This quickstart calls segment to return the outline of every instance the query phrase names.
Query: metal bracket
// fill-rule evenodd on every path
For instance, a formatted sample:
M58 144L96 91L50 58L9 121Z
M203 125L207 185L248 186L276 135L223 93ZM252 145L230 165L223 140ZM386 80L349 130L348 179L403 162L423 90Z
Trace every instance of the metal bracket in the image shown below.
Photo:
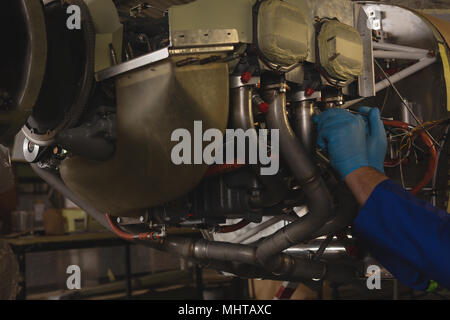
M369 20L367 11L364 10L364 8L360 8L357 26L357 28L360 33L362 39L363 45L363 56L364 58L362 75L358 77L358 89L360 97L368 97L375 96L375 77L373 56L372 32L369 26Z
M312 94L308 96L306 96L305 91L298 91L294 93L291 98L291 101L296 102L298 102L308 100L320 100L321 98L321 91L316 91Z
M364 10L366 13L368 18L367 21L367 27L371 30L381 30L382 28L382 21L381 12L377 7L373 6L369 6L364 8Z
M25 137L23 143L23 154L26 161L30 163L33 163L37 161L39 157L42 152L42 149L39 145L35 144L29 140Z
M218 46L204 47L188 48L170 49L169 51L171 55L181 55L200 54L214 53L221 52L227 52L232 51L234 50L234 46L230 45L231 46Z
M239 43L239 35L237 29L201 29L199 30L172 31L171 36L173 47L177 48L188 47L211 46L220 46Z

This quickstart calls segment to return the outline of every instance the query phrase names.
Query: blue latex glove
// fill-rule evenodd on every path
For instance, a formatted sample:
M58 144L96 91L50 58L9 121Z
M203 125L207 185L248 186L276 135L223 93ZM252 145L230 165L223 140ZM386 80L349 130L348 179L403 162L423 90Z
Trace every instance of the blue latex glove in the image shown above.
M366 132L366 124L362 116L353 114L343 109L332 108L318 115L314 119L318 126L318 145L323 150L327 150L330 158L331 165L339 172L343 179L350 173L361 167L370 166L367 155Z
M384 174L384 162L387 150L387 139L385 129L382 121L380 118L380 113L378 108L361 107L357 110L361 113L367 114L367 117L363 117L366 122L367 127L368 127L366 139L367 143L368 158L369 164L372 168L373 167Z

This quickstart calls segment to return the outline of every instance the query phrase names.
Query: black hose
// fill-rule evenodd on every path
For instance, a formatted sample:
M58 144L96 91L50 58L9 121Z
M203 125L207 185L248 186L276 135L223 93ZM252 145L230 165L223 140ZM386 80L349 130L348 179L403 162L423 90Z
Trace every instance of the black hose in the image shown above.
M280 88L274 88L266 91L264 96L265 101L269 103L270 107L267 117L267 124L270 129L278 129L279 131L281 153L284 159L291 169L295 177L301 185L307 197L309 212L302 221L294 222L278 231L273 235L265 239L258 247L256 252L257 258L261 264L268 266L272 271L277 272L281 266L277 260L272 258L274 255L300 242L310 239L311 235L318 231L329 219L332 215L333 209L331 196L323 180L317 172L316 168L302 144L297 138L291 127L287 116L286 103L286 94L280 91Z

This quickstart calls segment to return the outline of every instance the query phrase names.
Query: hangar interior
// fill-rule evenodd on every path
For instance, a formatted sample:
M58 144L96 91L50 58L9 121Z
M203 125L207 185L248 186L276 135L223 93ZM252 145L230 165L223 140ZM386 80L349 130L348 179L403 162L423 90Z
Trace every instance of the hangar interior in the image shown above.
M389 300L449 300L450 290L431 278L425 291L412 288L390 273L354 234L353 223L361 208L354 195L334 167L329 152L318 146L318 129L314 118L330 109L340 109L364 118L361 107L378 107L387 142L383 173L408 192L446 213L450 213L450 120L450 2L446 0L387 0L375 1L319 0L9 0L0 2L0 33L6 45L0 56L0 299L25 300L269 300L273 299L314 300L378 299ZM443 252L442 264L450 262L450 252Z

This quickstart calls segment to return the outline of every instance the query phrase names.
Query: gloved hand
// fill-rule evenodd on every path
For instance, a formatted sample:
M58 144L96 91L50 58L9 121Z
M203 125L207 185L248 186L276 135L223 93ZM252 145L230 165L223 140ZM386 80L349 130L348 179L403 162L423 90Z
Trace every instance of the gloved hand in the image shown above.
M369 161L367 155L366 130L366 124L362 116L353 114L343 109L332 108L318 115L314 119L318 126L318 145L323 150L328 150L329 155L332 166L339 172L343 179L350 173L361 167L369 166Z
M367 145L368 157L369 165L381 172L384 173L384 162L387 151L387 141L386 132L382 121L380 118L380 113L378 108L361 107L357 110L361 113L367 114L367 117L363 116L363 118L366 122L367 128L368 128L366 137Z

